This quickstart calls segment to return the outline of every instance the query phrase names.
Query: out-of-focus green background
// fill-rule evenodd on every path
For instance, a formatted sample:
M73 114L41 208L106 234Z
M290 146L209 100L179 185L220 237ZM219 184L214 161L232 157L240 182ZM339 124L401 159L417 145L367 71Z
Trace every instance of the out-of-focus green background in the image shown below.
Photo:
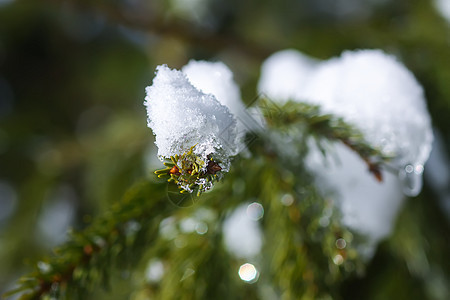
M424 87L429 109L440 141L434 154L436 168L428 168L424 190L420 196L408 200L399 217L393 237L381 244L364 278L348 280L341 290L344 299L448 299L450 263L450 190L448 157L450 144L450 19L446 21L433 0L252 0L248 1L194 0L149 1L139 0L32 1L0 0L0 293L12 287L18 277L30 270L31 263L65 240L68 228L82 228L89 219L107 209L111 203L118 200L129 185L158 166L154 149L152 133L146 126L146 114L143 106L144 88L151 83L155 66L164 63L177 69L192 59L222 60L233 70L235 78L242 88L243 100L249 102L257 95L256 86L262 61L273 52L287 48L294 48L314 57L327 59L348 49L379 48L397 56L414 74ZM106 295L106 299L124 299L123 295Z

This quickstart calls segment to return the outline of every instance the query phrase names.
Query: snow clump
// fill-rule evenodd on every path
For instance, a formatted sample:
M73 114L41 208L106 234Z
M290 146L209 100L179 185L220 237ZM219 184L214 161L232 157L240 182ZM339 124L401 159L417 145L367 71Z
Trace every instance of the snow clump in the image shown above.
M404 67L396 58L379 50L346 51L339 57L324 61L317 61L295 50L284 50L272 55L263 64L258 89L270 99L282 103L290 100L320 105L323 113L330 113L343 118L347 123L355 125L364 135L367 141L386 155L393 157L390 168L398 171L393 174L383 170L384 181L380 183L375 180L365 164L356 154L343 145L335 145L336 155L327 158L323 157L318 149L312 149L306 163L315 174L323 189L333 194L341 211L344 224L368 237L370 246L364 250L370 256L377 242L390 234L398 211L403 201L403 194L414 196L421 191L423 167L430 153L433 137L430 117L428 113L422 88L411 72Z

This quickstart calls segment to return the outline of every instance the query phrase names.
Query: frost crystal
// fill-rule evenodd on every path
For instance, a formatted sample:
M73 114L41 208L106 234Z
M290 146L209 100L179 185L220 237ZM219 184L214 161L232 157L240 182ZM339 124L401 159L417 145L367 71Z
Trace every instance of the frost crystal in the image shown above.
M213 155L215 160L226 164L229 157L236 154L236 121L227 107L219 103L215 96L211 94L206 94L194 87L189 81L185 74L180 71L169 69L166 65L157 66L157 72L152 85L146 88L145 104L147 109L148 119L148 125L156 136L155 142L158 148L158 155L162 158L169 158L175 155L181 155L187 152L194 146L194 153L206 161L208 156Z
M373 243L388 235L392 228L393 220L402 202L401 190L408 195L415 195L420 191L423 166L429 155L433 138L430 118L428 114L422 89L411 73L393 57L377 50L346 51L340 57L321 62L316 62L293 50L273 54L263 65L259 90L267 95L269 99L284 102L288 100L307 102L320 105L324 112L336 115L360 129L368 142L382 150L384 154L395 157L392 162L401 175L386 174L384 182L380 184L375 181L368 172L364 175L365 164L348 149L342 146L336 146L338 160L325 161L318 151L307 158L307 163L316 174L323 185L333 188L339 199L344 224L369 236ZM297 85L291 82L292 77L297 81ZM269 83L268 77L277 83Z

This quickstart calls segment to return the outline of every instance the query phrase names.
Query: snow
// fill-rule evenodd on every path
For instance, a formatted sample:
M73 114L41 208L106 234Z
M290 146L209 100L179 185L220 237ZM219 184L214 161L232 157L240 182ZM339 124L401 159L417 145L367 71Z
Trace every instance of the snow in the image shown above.
M261 251L262 243L262 233L258 221L252 219L247 212L250 203L244 203L233 211L233 212L225 221L223 227L224 240L227 250L238 258L251 258L257 255Z
M272 99L282 102L295 98L302 86L304 86L318 61L292 49L280 51L270 56L263 64L261 70L261 76L258 85L258 90L266 94Z
M277 53L270 57L263 66L259 90L264 93L271 99L285 101L290 98L296 101L302 101L320 105L325 113L331 113L343 117L346 121L355 125L363 132L366 138L373 146L381 148L386 155L396 155L395 164L399 169L409 164L415 165L423 165L429 156L433 137L430 118L427 112L422 88L411 73L392 56L386 54L379 50L345 51L341 57L328 60L311 67L310 59L305 64L305 56L300 53L289 53L289 57L284 53ZM296 85L291 82L292 77L300 82ZM268 83L268 78L274 79L272 83ZM279 63L279 67L270 67ZM303 64L298 63L302 60Z
M221 104L227 106L234 115L238 115L244 107L241 98L240 89L234 81L232 72L224 63L220 62L197 61L192 60L182 68L182 72L187 76L192 85L204 93L214 95Z
M147 109L148 121L148 126L152 129L155 136L155 143L158 148L158 155L162 158L168 158L173 155L186 153L192 146L196 146L194 152L204 159L211 153L217 161L227 161L229 157L235 155L237 150L236 135L236 120L228 108L220 103L214 95L205 93L194 87L183 72L170 69L165 65L157 66L157 72L152 85L146 88L145 105Z
M248 131L254 131L261 126L251 115L247 110L242 101L240 89L234 80L232 71L222 62L218 62L198 61L192 60L187 64L182 69L193 86L205 93L214 95L221 104L227 107L237 120L238 141L238 150L239 152L245 147L243 139Z
M319 150L313 148L306 161L307 167L315 172L317 185L324 195L330 195L336 200L342 216L342 224L368 237L368 245L361 245L360 251L370 257L374 250L374 246L379 241L390 235L395 223L395 219L404 201L400 180L396 175L388 172L383 172L383 182L379 183L374 178L367 170L367 166L356 153L350 150L342 144L335 144L333 156L323 157Z
M315 103L321 104L324 110L344 117L349 122L361 129L367 139L373 146L381 148L384 153L396 156L395 163L400 168L408 164L423 165L427 159L431 150L432 137L431 122L426 107L422 88L415 79L413 75L392 56L387 55L378 50L363 50L352 52L346 52L338 59L333 59L322 64L318 68L314 76L303 95L305 99L310 99Z
M450 24L450 1L448 0L434 0L434 5L436 9L446 21Z
M335 160L326 161L317 150L308 157L307 163L316 174L319 182L331 188L339 199L338 203L343 216L343 223L353 229L367 235L374 243L388 235L392 229L395 217L402 203L402 191L408 195L415 195L420 192L423 167L430 153L433 137L430 118L426 107L423 90L410 71L393 57L379 50L346 51L340 57L321 62L317 62L301 53L292 50L275 53L263 64L259 90L271 99L282 103L288 100L307 102L320 105L324 113L331 113L340 117L360 129L369 143L379 148L387 155L395 155L392 165L399 172L398 176L383 172L384 180L381 184L376 182L362 161L348 149L341 145L336 145L336 155L340 163Z

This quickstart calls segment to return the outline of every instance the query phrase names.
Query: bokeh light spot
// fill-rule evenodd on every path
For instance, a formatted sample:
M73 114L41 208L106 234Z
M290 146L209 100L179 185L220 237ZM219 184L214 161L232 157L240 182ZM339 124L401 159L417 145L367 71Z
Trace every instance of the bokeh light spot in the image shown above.
M259 276L259 274L255 266L249 263L244 263L246 264L241 265L238 272L240 279L249 283L253 283L256 282Z
M247 216L252 220L256 221L262 218L264 214L264 209L262 205L259 203L255 202L248 205L247 210Z
M342 255L338 254L335 256L334 256L333 260L334 264L339 265L341 265L344 261L344 259Z
M335 244L338 249L343 249L345 248L347 244L345 240L346 239L340 238L336 240Z

